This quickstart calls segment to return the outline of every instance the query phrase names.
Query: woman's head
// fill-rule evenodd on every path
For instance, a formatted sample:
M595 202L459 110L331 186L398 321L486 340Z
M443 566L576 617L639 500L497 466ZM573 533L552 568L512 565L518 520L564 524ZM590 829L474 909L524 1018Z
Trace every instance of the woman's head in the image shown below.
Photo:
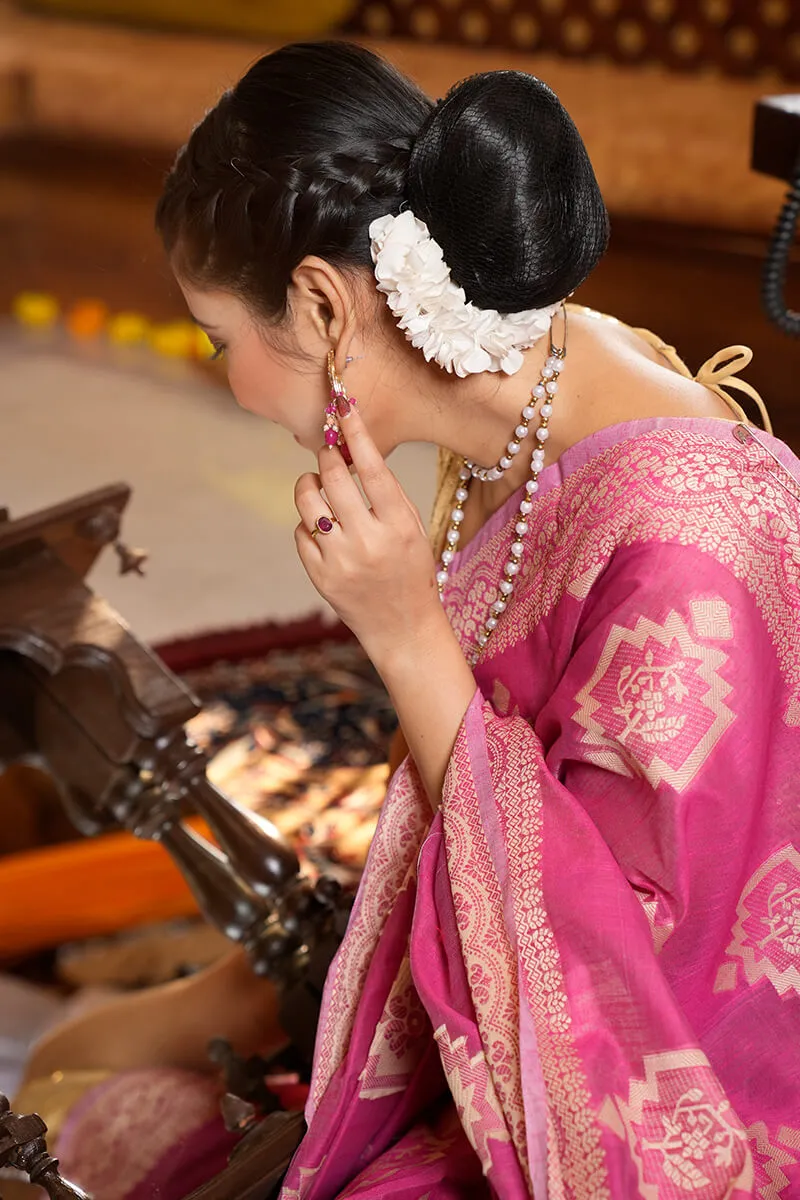
M453 278L477 307L512 312L545 306L561 299L585 279L606 247L607 217L582 141L556 96L541 81L520 72L491 72L466 79L435 105L409 80L369 50L343 41L290 45L260 59L194 130L170 173L157 211L157 225L194 315L227 345L231 385L241 402L280 421L306 440L296 418L312 380L320 404L325 352L343 339L360 351L370 338L393 333L372 275L368 227L378 217L410 208L442 247Z

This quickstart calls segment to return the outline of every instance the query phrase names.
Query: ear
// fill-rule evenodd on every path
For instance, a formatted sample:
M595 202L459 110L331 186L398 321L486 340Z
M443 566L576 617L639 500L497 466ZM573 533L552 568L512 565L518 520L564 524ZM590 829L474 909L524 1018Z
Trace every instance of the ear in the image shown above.
M320 257L308 255L304 258L292 272L290 288L292 310L299 335L309 351L324 356L330 348L335 349L336 368L341 374L357 333L356 299L352 284L339 270ZM313 349L308 343L316 339L319 345Z

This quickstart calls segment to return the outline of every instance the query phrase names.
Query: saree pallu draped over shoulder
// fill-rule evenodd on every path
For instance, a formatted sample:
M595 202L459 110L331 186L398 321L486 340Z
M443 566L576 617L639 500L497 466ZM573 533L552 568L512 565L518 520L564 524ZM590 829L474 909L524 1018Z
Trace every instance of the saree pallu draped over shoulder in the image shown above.
M543 1200L711 1200L800 1196L800 465L781 442L725 421L664 418L618 426L581 442L543 472L515 597L475 666L476 690L452 752L439 809L433 816L413 763L407 759L393 777L349 927L327 981L305 1137L286 1179L282 1199L491 1196ZM499 583L516 497L512 497L452 563L444 601L461 644L471 647Z

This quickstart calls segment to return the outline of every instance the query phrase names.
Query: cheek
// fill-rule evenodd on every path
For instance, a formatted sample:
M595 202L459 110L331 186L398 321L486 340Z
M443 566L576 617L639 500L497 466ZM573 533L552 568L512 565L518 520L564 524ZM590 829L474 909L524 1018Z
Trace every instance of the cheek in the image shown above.
M229 354L227 374L230 387L238 403L242 408L275 421L281 420L283 406L281 402L289 382L287 369L273 360L258 339L249 339L235 346Z
M302 445L315 450L321 445L325 406L327 395L323 381L317 382L285 362L274 359L257 337L254 345L249 339L234 346L229 355L227 372L229 385L240 407L277 423L298 437Z

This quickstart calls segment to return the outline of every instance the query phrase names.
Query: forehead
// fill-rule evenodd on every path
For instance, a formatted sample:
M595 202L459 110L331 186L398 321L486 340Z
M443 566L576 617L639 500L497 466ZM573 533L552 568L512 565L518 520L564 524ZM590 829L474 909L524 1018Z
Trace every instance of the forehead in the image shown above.
M178 277L178 282L192 316L197 323L207 328L238 326L248 319L247 311L241 301L229 293L220 290L200 288Z

